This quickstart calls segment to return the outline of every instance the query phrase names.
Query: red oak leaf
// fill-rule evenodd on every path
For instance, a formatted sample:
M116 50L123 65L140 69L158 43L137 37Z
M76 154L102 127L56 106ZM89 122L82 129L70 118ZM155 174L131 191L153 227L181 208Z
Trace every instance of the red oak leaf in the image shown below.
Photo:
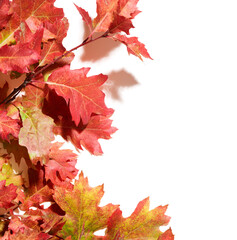
M39 224L36 218L35 221L31 221L30 223L21 219L17 217L12 217L12 218L8 227L9 231L5 232L4 237L3 235L3 240L21 240L25 239L30 240L47 240L53 237L50 235L41 231Z
M18 30L19 30L20 25L20 21L19 17L15 12L11 10L12 14L10 18L5 27L1 30L0 39L0 47L1 47L7 44L9 45L11 44L15 44L16 41L14 37L14 33Z
M118 11L120 16L125 16L123 17L129 18L134 17L133 15L137 10L137 6L136 6L139 0L119 0L118 9L119 9Z
M35 32L43 22L53 22L64 17L63 9L59 8L56 8L54 5L55 0L15 0L12 6L13 11L19 16L20 20L20 22L26 21L32 31Z
M6 181L5 180L1 181L0 182L0 208L4 208L7 209L15 205L11 202L17 197L16 189L17 191L17 186L15 186L12 184L8 185L10 186L5 186Z
M75 166L77 162L77 155L70 150L60 150L60 147L62 147L63 143L58 143L58 142L53 144L50 150L49 156L49 160L45 166L45 176L46 180L50 179L52 183L58 186L62 186L62 182L66 180L67 178L70 182L73 178L75 178L78 172L78 171L75 167Z
M106 115L104 116L110 115L114 112L112 109L107 108L104 102L104 93L98 88L107 80L107 76L101 74L99 75L87 77L87 73L89 72L90 68L84 68L76 70L70 70L70 66L67 65L54 71L48 79L47 83L50 89L55 90L58 95L63 97L69 105L70 113L71 111L72 119L77 126L81 119L84 125L88 123L92 113Z
M126 218L122 218L122 213L120 209L117 209L108 220L108 226L106 232L106 239L110 240L111 239L118 239L118 237L125 239L144 239L146 238L152 240L156 240L163 233L159 229L159 227L168 224L170 217L164 215L167 208L167 206L161 206L149 211L149 198L146 198L137 205L137 207L130 217Z
M39 207L41 203L48 202L46 201L50 201L54 200L52 198L53 191L54 190L50 189L47 185L37 191L32 195L26 198L24 202L23 202L21 206L21 210L27 210L31 207Z
M9 12L10 7L10 3L9 0L0 0L0 29L4 27L7 23L9 21L11 14Z
M111 127L112 121L106 117L99 115L95 115L94 117L93 115L86 126L82 126L79 124L78 128L73 122L69 121L61 121L59 125L60 126L58 126L54 128L54 132L63 136L67 139L65 140L71 140L75 147L82 150L82 146L88 150L91 154L95 155L99 155L103 154L103 152L100 145L98 141L98 139L110 139L112 134L118 129L114 127Z
M85 22L89 29L89 30L91 34L93 30L92 21L92 20L87 11L86 12L83 8L79 7L75 4L74 4L81 15L84 22Z
M40 62L39 66L43 66L53 61L57 56L61 56L65 51L65 49L62 44L62 40L66 37L68 28L69 26L68 22L66 18L64 18L54 22L54 24L48 23L45 24L45 28L49 31L55 35L55 39L53 39L43 44L42 54L42 58Z
M32 219L38 219L38 220L40 223L40 227L43 232L49 233L54 235L54 233L56 233L60 230L61 230L65 222L62 221L63 217L61 216L59 212L55 212L51 205L49 208L45 209L39 209L33 210L31 209L25 212L25 213L22 217L25 223L27 219L24 219L24 216L28 216L29 220Z
M23 21L31 17L39 19L41 21L48 21L53 22L57 19L59 19L63 17L64 16L63 9L59 8L56 8L54 5L55 0L14 0L12 7L15 13L16 12L20 17L21 21Z
M114 14L117 9L118 5L118 0L98 0L96 1L97 5L97 16L93 21L94 32L106 32L109 28L110 26L113 21Z
M26 22L32 32L35 33L43 23L48 22L53 22L64 17L64 14L62 9L54 7L55 0L15 0L11 2L10 11L13 13L5 29L2 30L0 37L0 48L6 44L14 43L15 39L14 40L14 35L21 27L21 22ZM49 38L53 37L47 29L45 29L44 34L44 40L48 40Z
M3 110L0 110L0 138L4 140L9 141L9 135L11 135L17 138L19 133L20 129L19 121L15 119L10 118L7 114L7 111Z
M134 19L136 15L140 12L137 8L137 6L138 0L103 0L97 0L97 16L93 21L93 32L107 32L112 33L124 31L125 33L129 34L130 27L131 28L133 28L132 19Z
M172 232L171 228L170 228L164 232L158 239L159 240L174 240L174 236Z
M32 32L26 22L22 22L20 26L20 30L16 31L14 36L15 36L16 41L20 44L28 43L28 47L33 50L35 50L40 56L41 52L41 42L43 37L44 29L41 25L34 34L33 32Z
M105 228L109 217L115 210L119 207L111 204L101 207L98 206L102 197L104 193L103 189L103 185L98 187L92 188L88 185L88 179L83 177L83 173L81 173L78 180L75 181L74 188L71 192L63 188L56 187L55 191L54 198L57 203L66 213L64 217L65 223L62 230L57 234L65 239L66 237L71 236L73 240L86 238L89 239L94 239L95 235L94 234L95 231Z
M29 47L29 44L20 44L11 46L6 45L0 48L0 71L4 73L6 73L9 71L16 71L22 73L30 71L28 69L29 65L36 63L40 58L40 55Z
M117 34L116 35L109 37L116 41L119 41L127 46L128 53L136 56L142 60L142 57L148 58L152 59L146 49L144 44L140 42L139 42L137 37L131 37L129 38L123 35Z
M25 88L25 95L23 98L22 102L22 106L25 108L37 108L41 109L42 108L45 95L44 90L44 84L42 83L35 82L34 85L27 85Z
M109 32L111 33L115 33L123 31L127 34L129 34L129 30L134 27L132 23L132 21L135 17L135 16L141 12L136 7L138 0L119 0L118 3L118 7L116 13L114 14L114 18L109 28Z

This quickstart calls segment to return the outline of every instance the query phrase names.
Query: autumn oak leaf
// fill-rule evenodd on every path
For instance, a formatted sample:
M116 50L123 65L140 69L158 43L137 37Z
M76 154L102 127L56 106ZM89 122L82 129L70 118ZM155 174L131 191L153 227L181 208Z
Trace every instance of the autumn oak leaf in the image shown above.
M23 126L20 130L19 135L19 143L21 146L25 146L28 150L31 160L35 163L41 159L41 162L45 162L44 158L49 152L50 147L51 143L54 139L54 135L52 131L54 124L53 119L43 114L41 110L35 107L29 108L20 107L20 114L23 122Z
M156 240L163 233L159 229L159 227L168 224L170 218L164 214L168 206L161 206L149 211L149 198L146 198L138 204L135 210L130 217L126 218L122 218L122 213L120 209L117 209L112 215L108 221L108 226L106 232L106 240L115 239L119 236L123 239L145 239Z
M19 187L23 185L23 180L21 174L18 174L14 173L14 171L9 161L5 161L5 163L1 165L0 163L0 181L5 180L6 182L6 186L11 185L9 184L14 184L15 186L19 186ZM7 156L6 159L9 157L9 158L11 157Z
M133 15L137 10L137 4L139 0L119 0L119 4L118 6L119 10L118 11L120 16L125 16L123 17L129 18L134 17Z
M41 54L42 58L39 64L39 66L43 66L53 61L56 57L60 56L64 53L66 49L63 47L62 40L66 37L68 28L69 26L68 22L66 18L62 18L64 19L56 20L53 24L51 23L45 23L45 29L47 29L47 30L55 35L55 38L43 43L43 47L42 52Z
M21 209L25 211L26 210L33 206L35 207L39 207L40 204L47 201L51 201L53 200L52 197L53 191L54 190L50 189L47 185L42 188L38 190L33 194L31 196L27 196L24 201L22 205L21 204Z
M172 232L171 228L170 228L164 232L158 239L159 240L174 240L174 236Z
M9 20L11 15L9 11L10 7L10 3L9 0L0 0L0 29L4 27L7 23Z
M41 42L43 37L44 29L42 25L37 29L35 33L32 32L26 22L22 22L21 25L20 30L16 31L14 35L14 36L16 40L19 44L28 44L28 47L33 50L40 55L41 53Z
M112 114L113 110L106 107L104 100L105 94L98 88L107 80L107 76L101 74L93 76L87 77L87 73L89 72L90 68L84 68L76 70L70 70L70 66L67 65L63 67L56 70L51 74L46 83L51 90L55 90L58 95L63 97L68 104L72 116L72 120L78 125L81 119L84 125L88 123L92 113L99 114L106 116Z
M61 183L65 181L67 179L71 181L72 179L76 177L78 171L75 167L75 166L77 162L77 154L73 153L73 151L71 150L60 149L61 146L62 148L63 143L58 143L58 142L53 144L50 150L49 155L49 160L45 166L45 176L46 180L50 179L52 183L58 186L59 186L63 185Z
M12 184L8 185L10 186L5 186L6 181L5 180L1 181L0 182L0 208L4 208L7 209L15 205L11 202L17 197L16 189L17 191L17 186L15 186Z
M143 43L139 42L137 37L131 37L129 38L124 35L117 34L110 37L110 38L116 41L118 41L126 45L127 46L127 50L129 54L133 54L133 55L138 57L141 61L143 57L152 59L149 54Z
M15 43L16 39L14 37L15 33L17 33L21 28L21 23L26 22L32 32L35 33L40 27L43 23L48 22L53 22L64 17L63 9L54 7L55 0L15 0L10 2L10 10L12 14L6 26L6 28L1 31L0 38L0 47L1 47L7 44ZM45 29L43 38L46 42L50 37L54 37Z
M61 237L65 238L71 236L72 240L76 240L85 237L88 239L95 239L92 237L95 237L94 232L101 229L105 228L109 217L117 208L117 206L111 204L101 207L98 206L102 197L104 193L103 186L99 186L92 189L88 184L87 178L84 178L83 173L81 173L78 180L75 181L74 188L71 192L65 189L60 187L56 187L55 191L54 198L56 202L66 213L65 217L64 215L65 224L62 229L58 234Z
M94 32L105 32L109 29L110 25L113 21L113 16L117 9L118 5L118 0L98 0L96 1L97 5L97 17L93 20L93 24Z
M8 227L9 231L6 231L4 235L1 239L6 240L21 240L25 239L30 240L47 240L53 237L48 234L43 232L42 232L39 225L37 221L37 219L33 221L34 220L30 220L30 221L24 219L24 217L23 216L21 220L19 217L14 216L13 218L12 216L10 223Z
M54 128L54 132L63 136L66 140L70 140L74 145L77 148L82 150L82 146L86 149L92 154L95 155L99 155L103 154L100 143L97 141L100 139L110 139L112 134L116 131L117 131L117 128L111 126L112 122L112 120L108 119L109 118L100 115L96 115L91 117L91 118L86 126L81 126L83 125L75 126L74 122L66 121L62 121L59 125Z
M89 29L90 33L94 32L93 31L93 29L92 20L87 11L86 12L83 8L79 7L74 3L74 4L82 17L83 21L85 22Z
M17 138L19 133L20 129L19 121L15 119L10 118L7 114L7 111L3 110L0 109L0 137L2 140L9 141L9 136L11 135Z
M0 48L0 71L4 73L6 73L9 71L16 71L22 73L29 72L29 68L28 70L29 65L36 63L41 57L38 53L29 47L29 44L20 44L11 46L6 45Z

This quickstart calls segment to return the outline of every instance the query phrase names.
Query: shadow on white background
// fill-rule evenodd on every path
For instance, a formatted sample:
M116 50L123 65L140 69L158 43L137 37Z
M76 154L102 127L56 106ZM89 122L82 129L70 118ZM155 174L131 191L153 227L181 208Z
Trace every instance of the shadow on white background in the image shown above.
M224 239L234 239L236 226L237 206L236 186L237 134L237 33L236 1L226 0L215 1L211 0L189 1L191 0L147 1L141 0L138 7L143 12L137 16L134 22L136 29L131 31L131 36L137 36L141 42L145 43L154 60L140 60L127 55L126 47L112 43L104 49L109 40L101 40L98 45L88 46L85 51L80 48L76 53L76 59L72 68L91 67L91 74L109 74L109 80L105 88L107 106L115 109L113 125L119 129L109 141L100 141L105 155L96 158L85 151L79 154L78 168L88 176L90 185L94 186L104 183L105 189L102 205L107 203L120 204L124 216L130 215L139 201L151 195L151 207L169 204L167 215L172 217L170 224L177 240ZM58 0L56 5L64 8L70 23L70 29L65 44L68 49L77 45L85 36L82 20L71 1ZM76 4L95 14L95 1L75 1Z

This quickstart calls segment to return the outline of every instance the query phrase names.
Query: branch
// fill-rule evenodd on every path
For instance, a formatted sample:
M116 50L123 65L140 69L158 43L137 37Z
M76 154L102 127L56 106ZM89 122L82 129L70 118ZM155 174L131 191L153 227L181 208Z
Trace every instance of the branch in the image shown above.
M26 77L23 83L16 88L14 88L12 92L1 102L0 101L0 105L3 104L7 104L11 102L16 98L23 88L25 88L32 80L34 78L40 74L54 64L70 53L87 44L107 36L109 32L107 30L105 33L101 35L94 39L91 38L93 37L87 37L82 43L68 51L67 51L60 56L55 59L50 63L43 67L37 71L31 72L26 74ZM36 68L35 71L37 68L36 66Z

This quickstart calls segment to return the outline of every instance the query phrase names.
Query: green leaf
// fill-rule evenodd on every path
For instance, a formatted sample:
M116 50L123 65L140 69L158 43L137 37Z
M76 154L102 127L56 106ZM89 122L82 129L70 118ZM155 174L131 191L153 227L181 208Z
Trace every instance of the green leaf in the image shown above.
M103 185L92 188L88 185L88 179L83 177L83 173L81 173L78 180L75 181L74 189L70 191L60 187L56 187L55 191L54 198L57 203L66 213L64 219L66 222L61 232L59 232L59 236L65 238L71 236L72 240L85 239L94 239L95 235L94 234L95 231L105 228L108 220L112 213L116 210L118 206L110 204L102 207L98 206L102 197L104 193L103 189Z

